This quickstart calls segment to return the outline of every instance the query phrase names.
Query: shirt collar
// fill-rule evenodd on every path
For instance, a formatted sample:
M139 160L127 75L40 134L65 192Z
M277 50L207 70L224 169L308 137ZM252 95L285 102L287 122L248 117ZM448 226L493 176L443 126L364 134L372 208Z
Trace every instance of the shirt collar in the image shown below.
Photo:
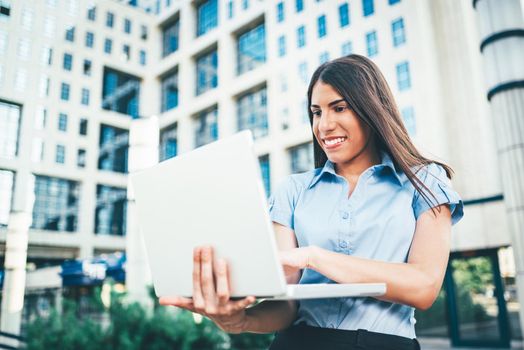
M377 170L381 170L386 168L390 168L390 173L398 184L402 185L403 182L401 178L399 173L396 168L393 161L388 153L382 150L381 155L381 163L372 167ZM329 160L327 160L323 168L321 168L319 172L314 176L308 188L309 189L316 185L316 184L326 173L330 173L334 175L337 175L335 170L334 163Z

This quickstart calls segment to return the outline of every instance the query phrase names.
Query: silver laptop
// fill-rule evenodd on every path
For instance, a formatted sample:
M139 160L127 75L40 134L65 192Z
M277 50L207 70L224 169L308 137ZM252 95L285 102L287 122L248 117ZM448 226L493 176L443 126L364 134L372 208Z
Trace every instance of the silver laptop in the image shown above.
M258 160L254 152L254 142L250 131L244 131L157 164L150 168L130 175L136 202L139 227L143 236L157 296L192 296L193 247L203 245L214 246L215 256L225 258L229 265L232 297L254 296L270 299L294 299L373 296L383 295L387 289L385 283L356 284L329 284L287 285L278 257L276 242L270 218Z

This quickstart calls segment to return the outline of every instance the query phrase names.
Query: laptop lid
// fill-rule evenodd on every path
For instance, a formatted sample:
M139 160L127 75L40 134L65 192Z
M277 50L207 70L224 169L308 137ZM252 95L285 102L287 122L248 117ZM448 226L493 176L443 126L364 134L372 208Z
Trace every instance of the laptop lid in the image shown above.
M244 131L157 164L150 168L130 175L131 184L135 197L139 229L143 235L155 289L156 296L192 296L193 247L201 245L213 245L216 255L228 261L231 279L231 296L238 297L250 295L267 296L284 294L286 290L285 278L278 259L275 239L270 219L258 160L254 152L254 142L250 131Z

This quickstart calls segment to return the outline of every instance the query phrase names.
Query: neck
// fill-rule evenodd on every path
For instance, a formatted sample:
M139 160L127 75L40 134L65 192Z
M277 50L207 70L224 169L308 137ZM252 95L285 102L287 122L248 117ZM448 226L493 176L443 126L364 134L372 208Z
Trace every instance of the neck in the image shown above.
M348 161L343 163L335 163L335 172L339 175L344 177L349 181L353 181L357 179L366 169L381 162L380 155L373 142L369 142L369 140L360 152Z

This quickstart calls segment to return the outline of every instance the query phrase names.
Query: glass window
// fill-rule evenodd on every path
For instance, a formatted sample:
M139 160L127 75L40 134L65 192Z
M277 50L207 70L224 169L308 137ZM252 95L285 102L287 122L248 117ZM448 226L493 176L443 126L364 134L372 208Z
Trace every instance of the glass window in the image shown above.
M46 37L54 39L55 29L55 21L54 17L48 16L47 16L44 21L44 34Z
M265 36L265 25L263 23L243 33L238 37L237 44L237 72L239 75L252 70L265 63L266 59Z
M403 18L399 18L399 19L393 21L392 24L392 32L393 44L396 48L402 44L406 42L404 24Z
M178 73L179 72L175 71L162 78L161 89L162 87L162 112L169 110L178 106Z
M37 106L34 123L34 127L39 130L41 130L45 128L47 121L47 109L40 105L41 106Z
M87 76L91 76L92 66L92 62L89 60L85 59L83 65L83 74Z
M77 166L81 168L84 168L86 164L86 150L84 149L78 149L77 154Z
M177 124L172 125L165 128L160 131L160 153L159 151L160 161L161 161L177 156Z
M319 56L319 60L320 64L322 64L328 61L329 61L329 52L325 51L326 52L322 52Z
M249 7L249 0L242 0L242 8L243 10L247 10Z
M196 89L196 94L199 95L206 91L217 87L218 81L218 76L217 72L218 62L217 49L210 52L202 55L196 59L196 76L197 80Z
M70 96L70 85L62 82L61 85L61 90L60 97L61 95L61 100L66 101L68 101Z
M260 88L262 89L247 93L238 98L237 103L238 131L249 129L253 132L254 138L258 138L268 135L267 96L266 87Z
M40 80L39 95L41 97L47 97L49 96L49 92L50 80L48 76L43 75Z
M15 88L16 90L21 92L25 91L27 83L27 73L26 69L20 68L18 68L16 72L15 79Z
M302 0L295 0L295 4L296 12L299 13L303 11L304 7L304 1Z
M389 0L389 4L392 5L393 5L400 2L400 0Z
M350 23L349 5L347 2L342 4L338 6L339 14L339 23L341 28L348 26Z
M128 34L132 33L131 32L131 20L130 20L126 18L125 20L124 18L124 32Z
M21 115L21 106L16 104L9 103L4 101L0 101L0 158L14 159L17 156L19 131Z
M124 44L122 48L122 51L125 58L127 62L128 60L129 62L131 54L130 51L130 46L126 44Z
M363 15L365 16L369 16L373 14L374 12L374 0L362 0L363 10Z
M303 83L307 83L308 81L308 67L307 62L301 62L299 65L299 76Z
M139 55L139 63L144 66L146 65L146 52L144 50L140 50Z
M398 86L399 91L403 91L408 89L411 87L411 83L409 67L409 63L407 62L403 62L396 65L396 69Z
M284 35L283 35L278 38L278 43L279 57L282 57L286 55L286 39Z
M88 120L84 118L81 118L79 124L79 134L83 136L86 136L88 131Z
M112 40L108 38L107 37L104 41L104 52L108 54L110 54L112 51Z
M49 67L52 63L52 56L53 50L51 47L47 46L46 46L42 49L41 64L44 65L49 65Z
M147 40L148 36L148 31L146 26L145 25L141 25L141 27L140 36L142 40Z
M33 22L33 10L27 8L23 10L21 18L21 24L23 29L30 31L32 30Z
M178 19L173 22L167 25L163 29L163 52L162 50L163 58L174 52L178 50L179 32L179 21Z
M234 4L233 0L229 0L228 3L228 18L231 19L234 17Z
M69 71L73 70L72 69L73 57L72 55L68 53L64 53L63 60L63 69Z
M410 136L413 137L416 135L416 122L414 112L414 108L411 106L402 109L401 113L403 118L404 124Z
M30 55L31 43L29 39L25 38L19 40L18 45L17 55L19 59L26 60L30 57Z
M81 104L84 105L88 106L89 105L90 97L90 91L86 88L82 88L81 95Z
M32 144L32 148L31 161L35 163L39 163L43 161L44 157L44 143L43 139L39 138L34 138Z
M107 12L106 15L106 26L110 28L112 28L114 25L114 14L111 12Z
M93 6L89 8L88 7L87 15L87 19L91 21L95 21L96 19L96 8L97 7Z
M218 0L208 0L204 1L197 6L197 36L201 36L214 28L218 26Z
M309 124L310 122L309 115L308 111L309 111L308 103L307 99L303 99L300 106L300 110L302 111L301 121L305 124Z
M262 177L265 191L266 195L266 197L269 197L271 192L270 191L270 169L269 154L258 157Z
M195 125L195 147L199 147L214 141L218 139L218 129L217 120L218 110L216 106L212 108L201 112L196 116Z
M0 169L0 193L2 193L2 196L0 196L0 226L7 226L11 210L13 194L14 184L14 172L12 171Z
M86 47L88 47L92 48L94 45L94 34L91 32L86 32L85 43Z
M312 142L309 142L290 148L289 151L291 162L291 173L300 173L308 171L313 169L314 167L313 145Z
M366 37L367 53L368 57L375 57L378 53L378 44L377 35L376 31L371 31L373 32L366 33Z
M5 17L9 17L11 12L10 4L9 3L4 1L0 1L0 19L2 19Z
M76 27L72 26L67 29L66 28L65 36L65 40L70 42L74 42L75 34L75 28Z
M67 131L67 126L68 118L67 114L63 113L61 113L59 114L58 123L58 130L63 131Z
M65 146L63 145L56 145L56 151L55 162L60 164L64 164L65 162Z
M97 185L97 194L95 218L95 233L98 234L120 236L125 236L126 232L127 193L126 189L102 185Z
M78 0L68 0L66 4L67 5L66 8L67 14L72 16L76 16L78 12Z
M127 130L103 124L101 124L100 129L99 152L98 165L98 169L102 170L106 170L123 173L127 173L127 162L129 142L129 134Z
M319 38L323 38L327 34L326 25L326 16L324 15L322 15L317 18L317 26L318 36Z
M297 30L297 47L299 48L304 47L306 43L305 32L305 28L304 26L300 26Z
M104 67L103 75L102 100L102 108L106 110L110 110L128 115L134 118L138 118L139 108L140 84L140 80L138 77L106 67Z
M284 4L281 0L277 5L277 22L283 22L285 17L284 8Z
M280 82L280 91L282 92L286 92L288 89L287 77L286 75L282 73L279 78Z
M32 227L39 230L62 231L75 232L77 228L80 188L77 182L59 178L35 175L35 199L33 213Z
M343 43L341 47L341 50L342 56L346 56L352 54L353 49L352 48L352 42L350 41L346 41L348 42Z
M8 37L8 33L4 30L0 29L0 54L4 55L6 51L7 47Z

